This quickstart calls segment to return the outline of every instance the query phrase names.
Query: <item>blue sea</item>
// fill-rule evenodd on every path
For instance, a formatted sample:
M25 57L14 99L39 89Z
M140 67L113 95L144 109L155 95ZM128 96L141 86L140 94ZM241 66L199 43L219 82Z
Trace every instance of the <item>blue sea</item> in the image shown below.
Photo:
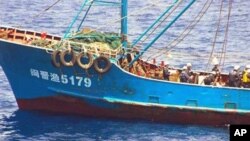
M181 140L196 141L220 141L229 140L229 132L227 128L186 125L164 124L139 121L129 121L102 119L92 119L84 117L59 115L18 110L13 93L6 77L0 66L0 140L6 141L10 140L78 140L89 141L96 140L100 141L105 140L109 141L112 140L118 141L122 140L161 141L177 141ZM223 9L220 11L221 0L214 0L210 6L206 13L185 39L181 42L166 56L165 49L170 42L180 35L188 24L193 21L205 3L210 1L202 0L198 0L159 40L148 52L143 58L150 60L152 55L159 54L156 58L159 62L164 59L168 61L172 66L180 67L188 62L192 63L194 69L206 69L209 58L215 37L219 17L221 17L221 24L215 44L213 56L220 60L227 22L229 0L223 0ZM61 0L58 4L46 11L44 10L58 0L52 0L34 1L28 0L0 0L0 25L4 25L18 27L61 35L63 35L71 21L78 11L83 0ZM229 30L226 42L227 47L226 51L225 60L222 70L227 73L235 64L243 66L250 63L250 58L249 54L250 50L250 8L250 4L248 0L233 0L229 25ZM129 40L133 42L159 15L172 2L165 0L130 0L128 8L129 12ZM120 14L119 7L112 5L103 6L97 5L92 8L83 26L103 31L119 32L119 22L116 22ZM189 1L183 0L177 12L181 10ZM173 16L168 17L173 19ZM78 19L77 23L81 22ZM74 28L78 26L74 25Z

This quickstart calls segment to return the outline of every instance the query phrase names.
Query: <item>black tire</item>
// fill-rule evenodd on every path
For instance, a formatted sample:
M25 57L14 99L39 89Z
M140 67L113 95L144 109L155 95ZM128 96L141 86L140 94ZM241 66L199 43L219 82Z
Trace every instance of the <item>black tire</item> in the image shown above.
M90 68L93 64L94 63L93 56L89 53L87 53L83 51L79 53L76 59L76 61L79 67L86 70ZM85 64L82 63L81 58L86 56L89 60L89 62Z
M59 56L61 52L62 51L56 50L52 53L51 59L53 59L51 61L53 66L57 68L61 67L61 65L60 61L57 61L58 54Z
M74 51L73 50L69 51L71 50L64 50L66 51L62 51L60 55L60 60L63 65L67 67L70 67L74 65L76 61L76 57ZM65 59L65 55L67 55L67 54L72 56L71 60L70 61L66 61Z
M95 59L94 63L94 67L97 72L101 74L103 74L109 71L111 67L111 63L109 59L104 56L99 56L99 57ZM103 68L100 68L99 65L103 60L106 64L107 65Z

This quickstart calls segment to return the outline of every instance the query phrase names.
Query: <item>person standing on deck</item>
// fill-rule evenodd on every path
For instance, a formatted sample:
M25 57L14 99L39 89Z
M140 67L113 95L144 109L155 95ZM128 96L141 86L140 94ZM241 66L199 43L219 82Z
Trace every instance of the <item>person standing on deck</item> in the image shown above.
M125 58L123 60L122 58L121 65L121 66L124 70L129 71L128 63L129 65L128 60L129 59Z
M189 74L188 67L186 66L184 66L180 75L180 82L187 83L191 83L192 82L192 78Z
M215 81L216 73L215 71L211 71L213 72L207 76L204 80L204 84L207 85L215 85Z
M245 88L250 88L250 65L246 65L245 69L242 74L242 86Z
M187 72L190 78L189 83L194 83L195 79L194 81L195 75L192 71L192 64L191 63L187 63L186 67L187 65Z
M145 69L144 71L142 64L143 66L143 62L140 60L136 62L135 69L137 75L140 76L144 76L145 77L146 76Z
M211 70L216 72L216 76L215 77L217 78L214 78L218 81L220 79L221 69L219 67L219 62L217 58L215 56L212 60L212 64L215 66L212 68L213 69Z
M192 70L192 64L191 63L187 63L187 66L186 64L188 75L191 76L192 74L191 68Z
M215 57L211 60L213 61L211 63L215 66L212 68L212 72L213 71L217 72L215 73L220 72L219 63L218 59Z
M218 61L215 61L214 63L214 67L212 68L212 72L213 72L217 73L215 75L215 82L216 84L219 80L220 81L221 70L220 70Z
M215 71L217 73L215 74L220 74L219 62L218 64L217 61L214 65L214 68L213 66L212 71Z
M240 87L241 85L241 77L239 69L240 69L240 66L236 65L235 67L234 65L234 69L229 73L229 81L228 85L231 87Z
M166 63L163 69L163 76L164 80L165 80L169 81L170 73L168 65L170 64Z

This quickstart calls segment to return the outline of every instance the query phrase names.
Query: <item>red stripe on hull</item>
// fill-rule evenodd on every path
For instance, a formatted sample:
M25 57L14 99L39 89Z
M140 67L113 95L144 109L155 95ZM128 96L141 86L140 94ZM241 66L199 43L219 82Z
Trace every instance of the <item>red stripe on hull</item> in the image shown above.
M200 110L192 110L176 108L165 108L153 106L147 107L139 105L130 105L118 103L113 103L115 108L105 108L99 107L93 104L88 103L76 98L65 96L56 96L58 97L43 98L28 100L17 100L18 105L20 109L31 110L38 110L52 112L70 114L74 114L87 116L107 118L114 118L125 119L134 120L132 119L141 120L146 120L158 122L176 123L183 124L211 125L219 126L223 126L229 124L250 124L250 114L241 114L234 112L222 113L220 112ZM105 103L109 103L103 100L98 102Z

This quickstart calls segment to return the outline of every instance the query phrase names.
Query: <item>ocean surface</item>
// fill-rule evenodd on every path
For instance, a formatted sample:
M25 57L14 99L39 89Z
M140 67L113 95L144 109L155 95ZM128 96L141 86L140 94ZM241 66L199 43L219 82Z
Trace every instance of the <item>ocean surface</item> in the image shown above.
M159 141L168 140L212 141L229 140L229 134L227 128L166 124L153 123L140 121L126 121L102 119L93 119L75 116L67 116L18 110L12 90L4 73L0 66L0 140L81 140L85 141L98 140L124 140ZM250 4L248 0L233 0L229 25L229 31L226 40L224 39L226 30L229 0L223 0L223 9L220 10L221 0L214 0L200 21L193 29L185 39L175 46L168 44L179 36L183 31L195 18L205 4L210 2L205 0L198 0L159 40L143 57L150 61L155 57L157 61L166 60L173 66L177 67L181 67L188 62L192 63L194 69L207 69L208 62L215 38L215 33L218 26L219 17L221 17L221 25L218 32L212 57L221 60L225 60L222 67L224 72L228 72L235 64L243 66L250 63L250 58L249 54L250 50L250 16ZM30 1L32 0L0 0L0 25L5 25L24 28L56 34L63 35L71 21L76 14L83 0L63 0L53 7L46 11L45 10L57 0ZM129 40L134 41L165 9L172 2L165 0L129 0ZM119 32L119 22L116 22L119 17L120 12L118 7L114 6L99 6L93 6L83 26L88 27L103 31ZM224 41L226 41L226 55L221 58L221 54ZM177 12L187 4L188 0L183 0ZM171 52L166 53L166 47L174 47ZM166 22L171 20L174 17L170 15ZM149 44L148 40L140 45ZM212 68L210 64L208 68Z

